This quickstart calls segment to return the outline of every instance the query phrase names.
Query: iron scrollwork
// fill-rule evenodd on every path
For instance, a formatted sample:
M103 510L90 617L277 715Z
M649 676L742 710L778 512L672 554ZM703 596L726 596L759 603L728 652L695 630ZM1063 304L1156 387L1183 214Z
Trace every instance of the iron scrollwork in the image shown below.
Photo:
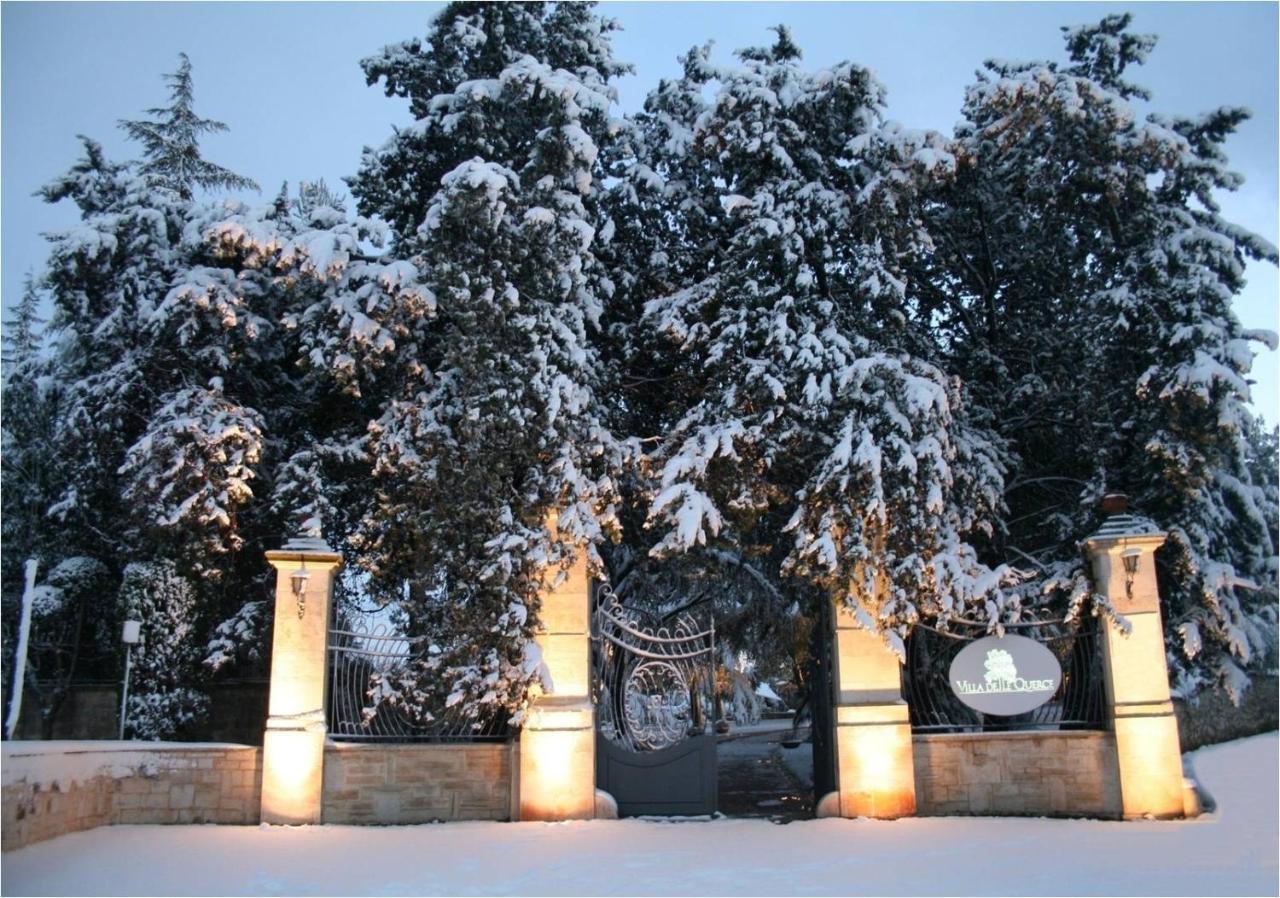
M641 610L623 606L607 585L598 587L593 630L599 727L602 734L612 742L633 751L655 751L667 748L706 728L705 710L713 684L714 624L704 630L690 613L682 612L662 621Z

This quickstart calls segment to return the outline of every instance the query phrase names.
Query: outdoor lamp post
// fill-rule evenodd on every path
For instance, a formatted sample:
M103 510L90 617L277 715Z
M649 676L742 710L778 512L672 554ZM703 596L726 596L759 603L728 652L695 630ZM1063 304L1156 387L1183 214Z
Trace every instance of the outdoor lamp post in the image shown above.
M120 741L124 739L127 719L127 706L131 668L131 647L141 641L140 621L132 620L126 620L123 625L122 634L122 640L126 646L126 663L124 675L120 713L119 736Z

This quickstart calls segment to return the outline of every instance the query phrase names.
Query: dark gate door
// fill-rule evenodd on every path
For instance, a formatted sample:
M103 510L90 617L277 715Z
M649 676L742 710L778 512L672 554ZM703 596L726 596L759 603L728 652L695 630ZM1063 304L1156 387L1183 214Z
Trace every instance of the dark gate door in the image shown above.
M811 647L812 670L810 680L811 732L814 772L814 805L836 788L836 763L834 737L834 695L832 603L823 600L821 616L812 632Z
M622 606L607 586L597 587L593 626L593 646L597 718L597 786L615 797L620 816L655 815L705 815L717 810L716 736L708 731L706 715L713 686L714 626L703 626L688 612L659 620L641 610Z

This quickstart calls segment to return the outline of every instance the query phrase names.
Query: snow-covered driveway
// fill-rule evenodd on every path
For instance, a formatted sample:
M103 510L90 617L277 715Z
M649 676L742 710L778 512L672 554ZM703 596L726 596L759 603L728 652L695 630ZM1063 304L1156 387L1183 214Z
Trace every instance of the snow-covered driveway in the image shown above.
M1193 757L1197 775L1218 802L1218 810L1195 821L1130 823L1012 818L946 818L881 821L817 820L778 825L762 820L577 822L562 824L465 823L389 828L333 827L274 828L197 826L138 826L105 828L63 837L4 856L2 880L4 895L411 894L629 895L946 894L1005 895L1276 895L1280 890L1277 865L1278 738L1272 733L1198 751Z

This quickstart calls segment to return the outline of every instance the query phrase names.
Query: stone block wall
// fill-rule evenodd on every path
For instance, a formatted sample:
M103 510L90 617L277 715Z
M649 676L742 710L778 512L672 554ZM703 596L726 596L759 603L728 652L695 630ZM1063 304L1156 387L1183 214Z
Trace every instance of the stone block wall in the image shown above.
M261 750L250 746L205 744L113 742L8 742L3 748L3 851L8 851L68 833L114 824L175 824L196 823L257 824L261 783Z
M407 824L446 820L511 820L513 743L503 743L377 744L331 743L325 747L322 822L346 824Z
M1114 734L1107 732L1030 732L914 735L913 740L918 814L928 816L951 815L1007 815L1116 818L1121 817L1121 801Z

